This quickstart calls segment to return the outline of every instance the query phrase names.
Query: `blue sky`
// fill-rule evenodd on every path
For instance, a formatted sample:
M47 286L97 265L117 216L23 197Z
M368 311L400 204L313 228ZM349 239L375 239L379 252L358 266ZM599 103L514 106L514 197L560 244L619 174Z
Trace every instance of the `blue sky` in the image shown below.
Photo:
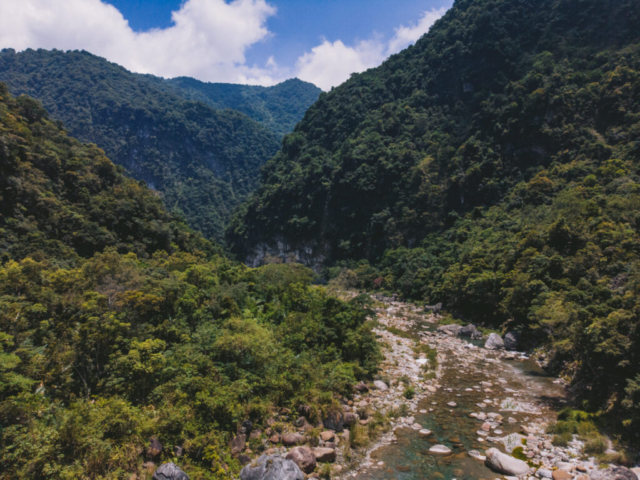
M133 0L2 0L5 20L0 19L0 47L31 48L84 49L136 71L168 77L182 75L192 76L202 80L269 85L296 76L315 83L325 90L344 81L351 73L378 65L387 57L414 42L451 6L451 0Z

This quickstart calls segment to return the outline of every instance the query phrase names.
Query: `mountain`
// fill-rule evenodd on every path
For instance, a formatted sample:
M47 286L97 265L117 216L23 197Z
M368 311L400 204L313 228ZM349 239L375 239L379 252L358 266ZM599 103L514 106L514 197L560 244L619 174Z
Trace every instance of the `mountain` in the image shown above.
M640 171L640 3L634 0L459 0L415 45L389 59L379 67L357 75L329 93L323 93L293 132L284 138L282 150L264 168L260 186L228 228L228 240L251 266L259 264L266 255L290 256L335 276L349 272L350 285L391 290L430 303L442 302L457 319L520 333L527 348L544 348L550 368L573 379L573 392L592 411L616 412L610 425L622 425L630 435L640 422L640 305L638 294L640 263Z
M224 257L218 249L169 213L158 196L143 183L131 179L98 148L71 138L37 101L26 96L11 98L5 85L0 82L0 462L2 479L151 478L149 462L177 462L193 479L238 479L240 460L231 456L229 441L249 419L260 437L250 440L258 445L267 444L267 434L260 434L276 422L285 431L295 431L296 417L276 414L305 407L309 420L316 422L343 407L336 399L350 394L359 381L373 379L381 354L362 299L344 303L313 283L314 273L299 265L275 264L253 270Z
M143 180L159 192L170 210L181 213L190 225L210 238L220 238L231 212L254 188L262 166L280 147L280 137L238 111L213 109L209 105L184 99L174 88L159 88L155 80L131 73L121 67L86 52L72 52L29 50L17 54L12 50L3 50L0 54L0 81L5 81L13 95L26 94L41 101L54 118L63 122L73 135L83 141L95 143L117 164L123 166L136 179Z
M180 77L172 79L161 80L176 88L179 94L184 98L205 103L217 109L230 109L240 111L263 125L276 134L281 137L293 131L294 127L303 117L308 108L316 101L322 91L313 84L296 79L291 79L271 87L251 86L245 85L203 82L187 77Z

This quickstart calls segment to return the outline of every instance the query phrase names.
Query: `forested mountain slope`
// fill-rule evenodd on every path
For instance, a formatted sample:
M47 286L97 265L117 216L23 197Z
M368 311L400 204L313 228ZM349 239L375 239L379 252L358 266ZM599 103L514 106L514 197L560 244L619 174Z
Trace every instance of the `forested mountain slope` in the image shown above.
M376 371L380 353L363 304L358 300L346 303L327 295L322 287L312 286L313 272L296 265L272 265L253 270L226 259L206 240L172 217L151 189L125 176L99 149L70 138L36 101L27 97L11 98L4 84L0 83L0 479L150 478L149 465L175 461L195 480L236 478L241 464L230 455L228 443L243 421L250 420L257 430L265 431L275 412L307 406L309 420L315 422L341 407L337 399ZM283 416L278 423L281 429L296 430Z
M353 280L369 288L384 288L433 303L443 301L448 309L468 320L522 332L530 346L545 346L553 368L570 376L577 396L587 401L588 409L614 412L632 434L640 421L640 305L638 298L640 254L640 2L629 0L460 0L416 45L392 57L380 67L355 76L318 100L292 134L284 138L283 149L265 168L259 189L227 230L230 241L250 263L258 263L265 254L291 255L309 264L350 267Z
M208 237L219 238L233 208L253 190L263 164L276 153L280 145L278 136L240 112L228 110L216 110L205 104L186 100L173 88L160 88L155 80L129 72L123 68L86 52L37 51L29 50L17 54L10 49L0 52L0 81L5 81L14 95L27 94L41 101L54 118L62 121L72 134L81 140L96 143L117 164L125 167L134 178L145 181L160 192L168 208L182 213L190 225Z
M202 82L191 77L179 77L174 79L161 80L176 88L181 96L191 100L204 102L217 109L228 108L242 112L265 126L278 135L283 136L293 131L294 127L303 117L308 108L317 100L321 92L319 88L310 83L295 79L291 79L271 87L267 87L231 84Z

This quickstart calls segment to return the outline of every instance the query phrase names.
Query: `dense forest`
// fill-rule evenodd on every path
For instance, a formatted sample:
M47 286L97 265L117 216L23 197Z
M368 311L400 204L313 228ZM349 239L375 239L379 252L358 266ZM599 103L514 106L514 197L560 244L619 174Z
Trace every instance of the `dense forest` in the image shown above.
M406 298L443 303L450 312L466 321L523 332L531 347L542 347L548 354L550 369L571 379L575 398L589 411L613 415L610 423L633 437L640 426L640 304L638 300L640 261L640 3L633 0L457 0L451 10L414 46L390 58L381 66L358 75L318 99L264 170L259 189L234 218L227 237L240 256L255 265L268 253L304 260L332 275L345 274L353 286L400 292Z
M191 479L228 478L239 471L239 461L229 455L228 443L244 420L264 430L265 423L277 417L279 429L295 428L279 413L305 406L308 419L316 422L342 408L338 400L359 380L369 378L376 370L381 355L367 318L368 306L359 298L347 303L330 296L316 282L312 271L302 266L275 264L252 270L223 256L220 250L167 211L156 193L140 182L131 179L98 148L72 139L38 102L26 96L11 97L4 83L0 87L0 479L147 478L151 464L172 460L188 471Z
M180 77L164 81L176 88L182 97L195 101L200 101L218 109L223 109L227 108L239 111L262 124L281 137L293 131L295 126L303 117L306 111L319 97L321 90L312 84L296 79L291 79L271 87L267 87L203 82L189 77Z
M220 240L227 221L233 209L254 189L262 165L278 151L282 134L301 118L305 110L317 97L317 88L309 84L294 81L269 89L244 87L238 91L222 86L210 102L205 95L192 101L193 93L154 77L134 74L119 66L86 52L72 52L29 50L17 54L12 50L3 50L0 54L0 81L6 82L13 95L26 94L41 101L54 119L61 120L74 136L102 148L115 163L125 167L129 174L160 192L165 203L172 212L181 214L191 226L210 238ZM237 108L263 121L266 126L231 108ZM214 84L200 84L207 91L217 91ZM289 102L282 99L290 93L298 94Z

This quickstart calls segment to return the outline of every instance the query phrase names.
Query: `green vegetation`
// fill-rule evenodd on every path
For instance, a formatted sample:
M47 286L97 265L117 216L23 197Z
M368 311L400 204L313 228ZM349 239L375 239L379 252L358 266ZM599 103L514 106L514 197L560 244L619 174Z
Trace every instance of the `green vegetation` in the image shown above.
M255 245L281 241L295 249L324 255L329 276L343 279L353 287L399 292L406 298L444 305L459 318L497 329L520 331L529 346L542 346L548 351L552 371L572 377L577 400L588 400L589 411L607 411L612 424L620 425L633 437L640 424L640 326L638 295L640 264L640 169L640 3L632 0L541 0L533 3L502 0L460 0L416 45L392 57L380 67L354 76L347 83L321 96L292 134L284 138L282 151L265 166L260 187L231 223L227 234L239 255L252 258Z
M186 76L164 81L175 88L182 97L190 100L203 102L217 109L229 108L243 113L262 124L280 137L293 131L295 126L303 117L308 108L317 100L321 92L319 88L310 83L295 79L288 80L272 87L268 87L202 82Z
M279 148L279 137L243 114L232 110L215 110L204 103L185 100L174 87L159 85L156 80L129 72L123 68L86 52L72 52L29 50L17 54L12 50L3 50L0 54L0 81L6 82L14 95L25 94L41 101L54 119L61 120L73 135L83 141L97 144L117 164L125 167L130 175L145 182L160 193L168 209L182 215L192 227L210 238L220 239L231 212L254 189L261 167Z
M277 413L305 405L317 418L339 407L338 399L351 394L353 384L376 373L380 353L369 323L367 306L357 299L347 303L328 295L323 287L313 285L314 273L299 265L271 265L252 270L222 257L217 248L170 215L150 189L127 177L94 145L84 145L66 135L37 102L27 97L12 98L0 83L0 454L1 476L14 479L123 479L151 477L143 464L150 437L157 437L165 447L155 461L175 461L194 479L228 478L239 470L238 461L230 457L228 443L244 419L265 431L269 419L291 430L288 417ZM173 458L173 446L183 446L183 455Z

